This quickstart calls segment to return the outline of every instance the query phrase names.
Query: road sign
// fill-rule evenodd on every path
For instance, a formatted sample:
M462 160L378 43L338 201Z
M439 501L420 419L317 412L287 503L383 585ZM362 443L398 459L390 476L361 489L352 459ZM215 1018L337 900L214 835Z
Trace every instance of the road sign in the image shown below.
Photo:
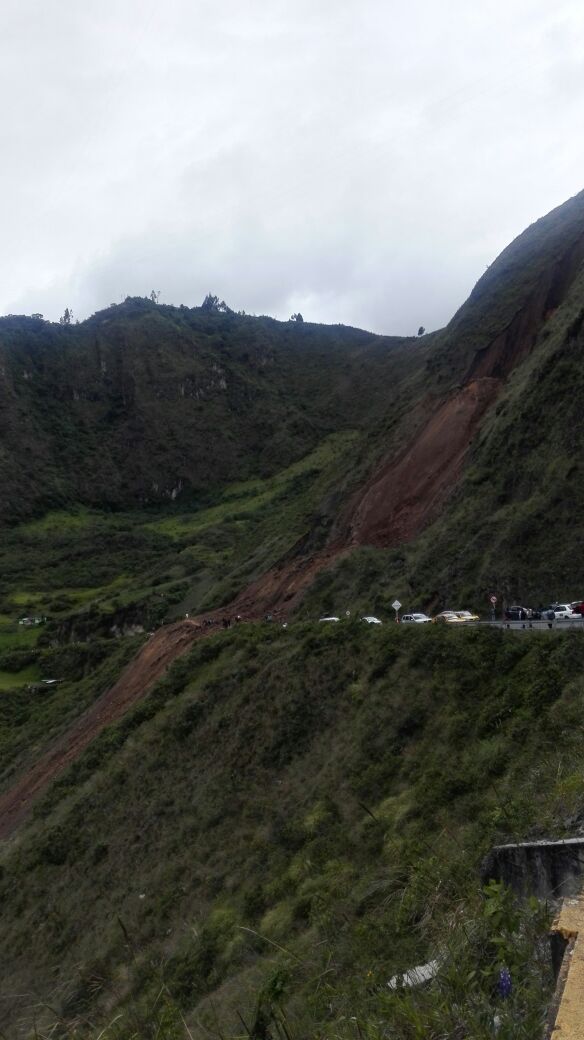
M396 599L392 604L392 608L396 611L400 609L402 605L400 601Z
M497 602L497 597L496 595L492 595L489 597L491 604L495 605Z

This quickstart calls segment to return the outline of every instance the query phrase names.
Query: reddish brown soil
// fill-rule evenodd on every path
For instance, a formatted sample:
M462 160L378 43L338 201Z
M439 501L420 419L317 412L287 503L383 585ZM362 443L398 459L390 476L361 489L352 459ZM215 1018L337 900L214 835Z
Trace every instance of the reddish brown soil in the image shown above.
M411 540L434 516L459 477L468 447L485 412L494 400L501 382L495 378L484 377L473 381L445 401L430 418L412 443L400 454L384 462L361 493L350 524L352 545L370 545L387 547Z
M228 614L239 614L245 618L260 618L270 611L275 617L286 616L298 603L307 587L311 584L318 573L350 551L349 547L340 542L330 545L324 550L309 557L301 556L286 560L280 565L267 572L243 591L228 609Z

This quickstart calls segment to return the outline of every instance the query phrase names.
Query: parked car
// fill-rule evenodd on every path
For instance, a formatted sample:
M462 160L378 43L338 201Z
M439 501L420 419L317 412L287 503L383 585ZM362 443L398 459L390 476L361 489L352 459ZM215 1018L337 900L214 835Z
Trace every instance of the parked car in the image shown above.
M573 619L582 620L582 614L573 610L570 604L563 604L554 604L552 607L556 619L564 620L569 619Z
M504 610L504 618L509 621L538 620L542 619L542 611L520 606L510 606Z
M480 619L479 615L477 615L467 610L463 610L461 611L457 611L455 612L462 621L467 623L474 622L478 622Z
M433 623L439 623L462 624L464 623L455 611L449 610L444 610L432 619Z
M370 624L375 624L377 625L382 624L381 620L374 616L364 616L360 619L363 621Z
M571 608L574 612L584 616L584 601L579 600L574 602L570 604Z
M339 622L339 618L335 616L327 616L319 619L319 622Z
M432 619L423 613L414 613L412 614L406 614L402 615L401 619L401 623L405 624L412 623L420 624L431 623Z

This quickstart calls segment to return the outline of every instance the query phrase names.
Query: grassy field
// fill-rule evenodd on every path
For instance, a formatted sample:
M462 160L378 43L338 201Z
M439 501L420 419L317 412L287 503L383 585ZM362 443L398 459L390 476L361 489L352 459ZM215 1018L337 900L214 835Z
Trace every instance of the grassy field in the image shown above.
M0 691L4 691L34 683L40 679L40 674L38 666L34 665L29 666L12 672L0 670Z
M80 531L90 526L93 520L97 518L99 514L80 507L68 511L64 510L56 510L50 511L42 517L23 524L20 528L21 532L26 535L58 535L65 532Z
M287 500L294 496L295 489L314 482L332 469L336 472L340 461L344 458L350 459L352 450L358 445L359 437L356 431L346 431L329 437L311 453L301 460L271 478L262 480L258 479L227 485L220 495L220 503L213 507L189 514L180 512L149 523L148 528L177 539L194 535L206 528L218 526L225 522L247 521L249 514L254 514L277 502L283 507L284 515Z
M10 650L23 650L32 648L36 645L41 631L41 627L33 626L29 627L19 625L8 617L4 615L4 618L0 618L0 654L5 651Z

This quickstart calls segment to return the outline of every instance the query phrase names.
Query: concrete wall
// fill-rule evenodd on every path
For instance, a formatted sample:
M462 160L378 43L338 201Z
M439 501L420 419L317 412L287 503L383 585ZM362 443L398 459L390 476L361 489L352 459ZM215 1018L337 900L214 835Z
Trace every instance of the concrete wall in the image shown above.
M480 872L484 883L492 878L502 881L520 895L534 895L541 899L550 900L578 895L581 891L584 875L584 838L573 838L560 841L543 841L511 844L494 847L484 861Z

